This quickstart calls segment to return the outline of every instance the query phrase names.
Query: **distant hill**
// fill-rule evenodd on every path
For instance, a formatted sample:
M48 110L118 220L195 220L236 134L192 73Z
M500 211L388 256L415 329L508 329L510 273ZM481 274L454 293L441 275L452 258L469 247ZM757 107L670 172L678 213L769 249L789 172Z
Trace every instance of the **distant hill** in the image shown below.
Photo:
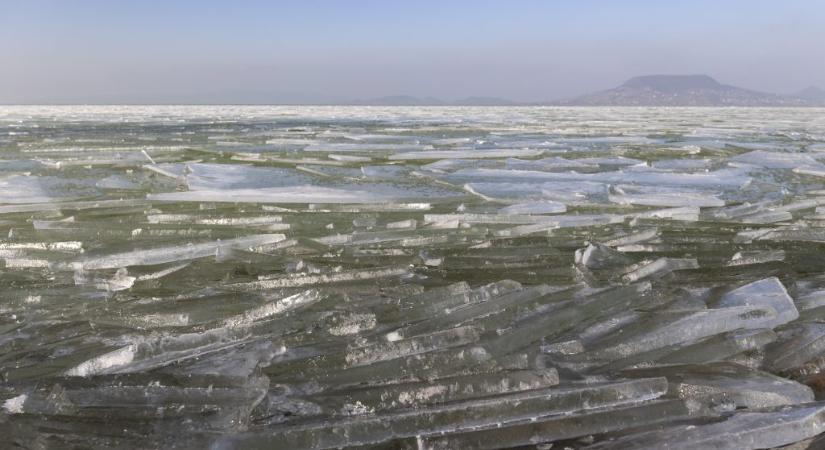
M820 103L821 104L825 104L825 90L815 86L811 86L798 92L793 96L812 102Z
M805 98L797 95L787 96L756 91L723 84L707 75L646 75L632 78L615 88L584 95L552 103L561 105L582 106L810 106L821 103L819 99Z

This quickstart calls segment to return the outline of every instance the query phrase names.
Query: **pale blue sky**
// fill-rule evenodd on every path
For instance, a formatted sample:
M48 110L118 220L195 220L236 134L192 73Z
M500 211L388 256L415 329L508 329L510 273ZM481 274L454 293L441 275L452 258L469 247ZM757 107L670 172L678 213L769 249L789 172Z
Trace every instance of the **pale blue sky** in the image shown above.
M788 0L598 1L594 0L430 1L166 1L0 0L0 42L4 42L0 70L0 103L31 102L194 102L209 100L246 102L256 98L308 101L339 100L401 94L455 99L473 95L498 96L523 101L549 100L613 86L634 75L658 73L706 73L726 83L773 92L792 92L813 84L825 87L825 0Z

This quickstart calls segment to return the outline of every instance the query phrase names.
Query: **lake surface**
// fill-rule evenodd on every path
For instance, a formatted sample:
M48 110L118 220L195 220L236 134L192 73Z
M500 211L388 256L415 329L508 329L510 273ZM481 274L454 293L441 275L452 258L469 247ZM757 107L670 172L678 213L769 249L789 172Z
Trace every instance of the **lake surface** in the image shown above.
M741 448L745 441L772 448L800 441L817 449L825 424L825 334L825 108L623 108L203 106L0 106L0 433L23 448L330 448L377 445L381 448L504 448L555 443L563 448Z

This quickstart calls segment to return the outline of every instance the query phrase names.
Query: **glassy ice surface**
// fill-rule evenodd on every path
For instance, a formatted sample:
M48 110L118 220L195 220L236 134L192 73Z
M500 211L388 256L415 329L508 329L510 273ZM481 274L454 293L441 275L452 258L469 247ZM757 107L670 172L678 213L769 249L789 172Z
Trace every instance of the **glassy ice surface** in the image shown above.
M13 448L391 448L748 449L771 448L816 449L825 446L825 127L822 109L604 108L162 107L40 107L0 107L0 437Z

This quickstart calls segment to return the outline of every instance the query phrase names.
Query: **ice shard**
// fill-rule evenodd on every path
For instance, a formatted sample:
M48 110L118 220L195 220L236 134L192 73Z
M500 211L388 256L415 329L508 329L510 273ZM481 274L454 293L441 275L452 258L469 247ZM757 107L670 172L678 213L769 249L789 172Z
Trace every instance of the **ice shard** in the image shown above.
M79 266L86 270L118 268L140 265L154 265L196 259L214 255L221 248L231 249L240 248L247 248L284 241L286 237L282 234L265 234L263 235L254 235L220 241L132 251L96 257L89 257L76 262Z

